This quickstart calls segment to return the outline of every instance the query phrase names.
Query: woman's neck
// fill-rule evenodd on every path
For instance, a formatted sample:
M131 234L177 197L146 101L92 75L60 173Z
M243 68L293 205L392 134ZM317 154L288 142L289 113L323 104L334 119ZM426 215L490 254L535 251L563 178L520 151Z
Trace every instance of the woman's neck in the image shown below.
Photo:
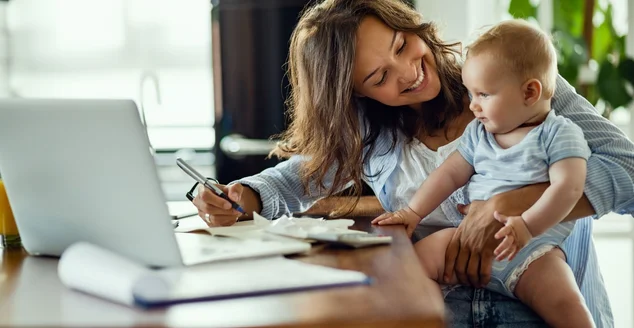
M457 139L463 134L466 127L474 118L473 113L468 109L469 101L467 96L462 113L447 123L446 127L434 131L430 134L419 134L418 140L426 145L430 149L435 151L440 147L444 146Z

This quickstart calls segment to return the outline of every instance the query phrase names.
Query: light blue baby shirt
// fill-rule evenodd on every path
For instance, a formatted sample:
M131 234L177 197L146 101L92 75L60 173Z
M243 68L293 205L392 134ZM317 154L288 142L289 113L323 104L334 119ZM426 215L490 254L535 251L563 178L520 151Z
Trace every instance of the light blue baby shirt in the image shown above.
M554 111L550 111L543 123L530 130L519 143L508 148L502 148L497 142L494 135L486 130L483 124L478 120L473 120L467 127L460 140L457 150L468 163L474 167L475 173L471 178L466 188L466 197L469 201L490 199L494 195L523 187L527 185L549 181L549 169L552 164L563 159L574 157L588 159L591 153L581 129L570 120L562 116L555 116Z

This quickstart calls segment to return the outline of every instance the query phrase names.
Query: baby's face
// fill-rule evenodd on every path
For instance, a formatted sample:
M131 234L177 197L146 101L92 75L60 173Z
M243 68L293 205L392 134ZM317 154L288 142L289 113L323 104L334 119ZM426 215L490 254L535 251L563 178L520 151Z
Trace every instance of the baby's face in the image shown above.
M492 133L508 133L527 121L531 116L524 103L524 94L522 90L522 81L511 72L506 71L500 63L496 61L494 56L485 53L481 53L467 58L463 67L462 74L463 83L469 91L471 98L470 108L477 119L483 123L486 130Z

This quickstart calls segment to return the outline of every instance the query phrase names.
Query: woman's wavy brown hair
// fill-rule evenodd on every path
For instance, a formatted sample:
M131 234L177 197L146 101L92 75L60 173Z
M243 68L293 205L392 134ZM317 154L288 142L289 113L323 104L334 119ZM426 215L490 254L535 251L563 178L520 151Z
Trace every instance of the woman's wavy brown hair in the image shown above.
M373 155L375 143L384 130L388 130L392 139L392 150L396 144L398 134L402 133L410 140L420 134L430 134L445 128L447 122L459 115L463 109L463 98L466 92L462 84L459 59L460 53L459 44L447 44L442 42L433 23L423 22L420 14L400 0L325 0L304 10L291 38L288 71L291 90L291 95L288 101L290 120L289 128L280 135L281 141L272 154L283 158L293 155L305 155L301 175L306 194L314 188L331 196L343 190L352 182L352 188L348 189L348 195L356 195L355 201L330 213L335 216L349 214L360 199L363 178L369 178L363 171L364 163ZM368 98L355 97L353 86L353 75L357 30L362 20L371 14L396 31L413 32L420 36L429 47L434 55L441 84L441 92L436 98L427 103L422 111L416 111L406 106L390 107ZM327 189L324 179L331 169L335 171L332 185ZM362 135L360 118L365 120L366 132Z

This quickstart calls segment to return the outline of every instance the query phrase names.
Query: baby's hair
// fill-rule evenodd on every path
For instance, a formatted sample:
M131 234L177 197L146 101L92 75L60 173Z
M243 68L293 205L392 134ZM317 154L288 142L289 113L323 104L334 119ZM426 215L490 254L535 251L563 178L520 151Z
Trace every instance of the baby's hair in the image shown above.
M519 77L523 82L534 77L542 83L542 96L546 99L550 99L554 93L557 75L557 58L556 51L549 36L538 28L523 20L507 20L494 26L483 34L467 48L467 58L485 53L495 56L496 60L507 69Z

